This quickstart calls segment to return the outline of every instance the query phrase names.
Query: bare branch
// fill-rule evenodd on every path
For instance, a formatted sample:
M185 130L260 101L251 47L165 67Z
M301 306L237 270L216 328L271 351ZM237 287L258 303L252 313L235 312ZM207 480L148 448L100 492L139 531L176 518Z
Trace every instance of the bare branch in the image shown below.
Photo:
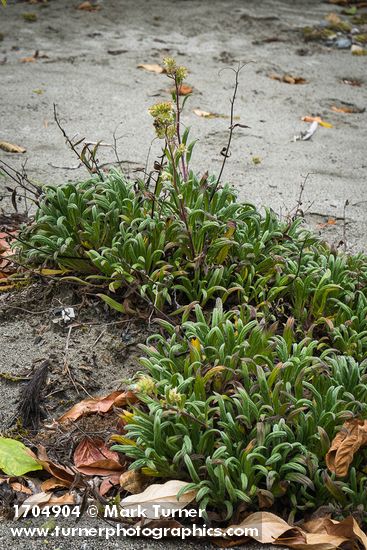
M223 158L221 169L219 175L215 184L211 192L210 199L211 201L216 192L220 183L227 159L230 155L230 148L233 136L233 132L236 127L243 127L247 128L249 126L237 124L234 124L234 110L235 104L239 83L239 76L242 70L249 63L239 64L237 70L231 67L227 67L219 71L219 75L225 70L229 70L235 72L235 83L232 97L230 101L231 104L230 117L229 135L227 145L221 149L221 154Z

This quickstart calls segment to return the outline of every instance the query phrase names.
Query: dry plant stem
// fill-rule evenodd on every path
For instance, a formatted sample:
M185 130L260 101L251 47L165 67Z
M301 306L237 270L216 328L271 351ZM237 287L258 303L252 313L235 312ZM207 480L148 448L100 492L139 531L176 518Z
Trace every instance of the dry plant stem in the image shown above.
M223 157L222 165L216 182L213 188L210 197L210 201L214 196L220 183L227 159L230 155L230 149L234 128L240 125L234 124L234 110L237 93L238 89L239 81L239 74L246 64L242 64L244 65L239 65L237 69L227 68L235 72L235 83L232 97L230 101L231 104L230 115L229 137L228 138L227 146L223 148L221 153Z
M103 174L101 173L99 165L97 160L95 157L95 152L90 150L90 146L88 145L86 145L86 149L87 149L90 155L90 160L92 164L91 174L92 173L94 173L94 171L96 172L101 181L104 181Z
M0 160L0 167L5 174L27 193L34 196L33 200L27 194L27 200L31 200L33 202L38 206L38 199L42 193L41 188L29 180L26 173L23 164L22 172L20 172L2 160ZM17 210L17 208L14 209Z
M57 106L54 102L53 106L54 114L54 119L59 129L64 137L66 142L82 164L84 165L90 174L93 174L93 166L95 169L99 177L103 182L103 178L96 163L90 150L88 146L86 146L91 156L92 164L92 168L89 164L82 156L78 151L76 146L83 142L84 138L76 142L73 142L73 139L70 139L65 130L61 124L60 120L57 113Z
M158 202L158 196L157 196L159 181L160 183L161 172L163 167L163 163L165 155L163 150L161 157L157 157L160 159L159 166L158 174L155 183L155 188L154 186L152 205L151 216L153 219L155 207L156 202ZM149 187L149 185L150 179L152 175L152 172L150 172L146 185L147 191ZM164 150L167 146L167 142L166 141L165 146ZM152 143L151 143L149 152L152 146ZM147 164L148 162L148 157L147 159Z
M306 175L301 183L300 187L300 191L295 211L296 216L298 212L301 211L302 201L303 195L307 181L311 173L307 173L307 175Z
M347 199L344 204L343 213L343 233L344 249L345 253L347 250L347 246L348 248L347 241L347 225L346 214L347 208L349 205L349 200Z

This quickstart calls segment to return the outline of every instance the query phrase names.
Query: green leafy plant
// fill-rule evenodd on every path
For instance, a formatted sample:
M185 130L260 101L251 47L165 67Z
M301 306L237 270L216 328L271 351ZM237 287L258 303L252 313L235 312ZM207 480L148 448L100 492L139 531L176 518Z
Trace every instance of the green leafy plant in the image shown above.
M189 129L182 131L181 116L186 97L181 101L180 88L187 72L170 58L165 60L166 75L174 82L172 101L160 103L150 109L157 137L162 140L162 156L145 180L130 181L115 169L104 175L96 166L96 154L87 167L98 172L86 181L45 188L33 223L22 230L17 243L20 259L31 265L45 264L72 270L79 280L98 282L100 298L122 314L128 312L125 303L132 291L160 317L161 333L152 336L143 348L142 371L134 383L141 402L124 415L125 435L116 437L117 449L132 459L131 467L154 477L172 477L189 481L188 489L195 488L200 506L229 518L238 507L257 509L276 507L287 510L290 516L328 503L338 514L358 509L365 521L367 501L366 493L365 450L358 451L347 478L342 481L326 470L325 456L336 433L348 418L367 418L367 257L336 252L305 228L302 219L282 220L268 208L263 215L252 205L239 201L233 188L221 183L224 161L219 176L195 173L190 165L195 142L189 142ZM233 107L238 84L238 70L231 110L231 124L225 162L233 135Z
M147 375L141 372L134 387L141 402L126 419L126 435L115 449L134 459L131 468L141 469L149 475L182 479L190 482L189 488L197 490L197 500L202 508L221 511L225 505L227 519L232 516L236 507L245 504L250 509L267 508L290 501L290 512L293 517L300 510L312 509L331 503L337 508L342 505L351 508L359 500L365 517L367 500L357 491L366 489L366 476L361 469L365 459L364 451L356 457L350 479L340 482L327 472L325 458L330 442L346 419L354 417L367 418L367 361L360 363L331 349L324 349L319 341L308 338L290 344L286 326L282 335L274 333L274 327L266 325L260 315L253 316L249 306L224 312L222 302L218 301L209 320L198 304L195 309L195 321L185 320L180 331L165 321L161 321L165 336L153 335L143 347L145 354L141 361Z

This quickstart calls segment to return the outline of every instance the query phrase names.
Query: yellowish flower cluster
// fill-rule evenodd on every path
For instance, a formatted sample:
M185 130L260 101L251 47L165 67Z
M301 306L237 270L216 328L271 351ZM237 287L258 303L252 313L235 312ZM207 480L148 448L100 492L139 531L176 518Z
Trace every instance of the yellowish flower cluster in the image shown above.
M156 132L158 138L165 139L163 138L172 139L175 135L176 131L175 124L175 116L173 106L171 102L161 102L150 107L149 112L154 119L154 125Z
M149 395L154 395L156 392L156 385L154 380L150 376L144 375L139 378L139 379L135 385L135 391L142 394Z
M175 79L178 85L182 84L182 83L185 79L187 76L188 72L186 67L182 66L178 66L173 58L169 57L166 57L163 61L163 62L167 75Z

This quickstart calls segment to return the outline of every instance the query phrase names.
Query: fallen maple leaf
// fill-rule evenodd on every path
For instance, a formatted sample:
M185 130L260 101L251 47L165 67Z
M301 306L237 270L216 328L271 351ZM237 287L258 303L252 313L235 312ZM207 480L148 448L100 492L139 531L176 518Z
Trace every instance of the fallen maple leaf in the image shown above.
M75 405L68 411L58 419L58 423L64 423L70 421L74 421L85 415L96 413L105 413L109 412L113 406L121 407L129 403L133 403L137 401L136 395L131 391L124 392L116 391L106 396L83 400Z
M0 141L0 149L2 149L7 152L12 153L25 153L26 151L26 149L24 147L11 143L3 141Z
M86 436L78 445L74 453L74 464L77 470L87 475L97 475L102 476L111 474L111 471L120 472L126 469L119 461L119 455L118 453L107 448L103 440L99 438L92 439Z
M339 477L345 477L348 473L349 468L357 451L363 446L367 445L367 420L353 419L345 422L340 430L333 440L330 448L325 457L328 469L333 472Z
M136 66L149 72L153 72L159 74L165 73L166 72L164 68L157 64L140 64Z

